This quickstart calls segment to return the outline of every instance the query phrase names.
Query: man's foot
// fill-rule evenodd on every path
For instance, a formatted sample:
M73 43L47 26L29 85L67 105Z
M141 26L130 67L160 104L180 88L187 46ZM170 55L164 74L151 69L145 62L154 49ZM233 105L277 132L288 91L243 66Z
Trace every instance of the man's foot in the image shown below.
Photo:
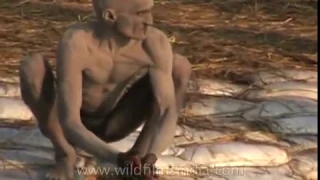
M46 179L49 180L67 180L66 174L65 170L61 167L62 166L56 165L54 168L49 171L46 175Z
M66 180L73 179L74 173L74 168L72 168L69 164L69 168L68 166L68 162L64 161L66 160L61 160L59 163L58 161L54 168L51 169L46 175L46 179L49 180Z

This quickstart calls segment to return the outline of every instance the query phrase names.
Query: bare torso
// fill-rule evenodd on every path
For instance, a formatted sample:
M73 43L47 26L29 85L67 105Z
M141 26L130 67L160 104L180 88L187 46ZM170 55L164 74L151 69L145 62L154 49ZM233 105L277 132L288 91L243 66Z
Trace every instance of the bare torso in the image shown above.
M107 44L101 44L95 35L93 31L85 31L84 37L88 51L89 54L82 54L91 58L86 60L82 73L82 103L81 110L90 114L105 116L106 114L111 112L116 105L121 96L128 87L128 80L132 84L137 80L147 74L147 68L152 62L143 48L141 40L136 42L132 41L126 45L114 51L111 43ZM132 81L132 75L137 74L136 78ZM89 23L87 24L83 24L84 28L91 25Z

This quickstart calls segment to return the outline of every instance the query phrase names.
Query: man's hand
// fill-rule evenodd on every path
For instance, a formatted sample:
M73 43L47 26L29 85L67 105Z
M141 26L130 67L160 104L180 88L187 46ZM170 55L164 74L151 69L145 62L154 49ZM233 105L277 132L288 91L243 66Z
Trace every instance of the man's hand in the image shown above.
M155 166L155 163L157 159L155 155L151 154L147 154L146 156L141 159L142 158L138 156L138 152L130 151L126 153L120 153L118 156L118 166L121 168L129 168L127 172L130 174L125 174L124 177L120 177L127 180L154 180L158 178L157 173Z
M148 154L143 158L142 159L142 176L147 180L151 180L158 179L157 168L156 170L155 164L157 160L157 159L156 155L152 154Z
M135 151L130 151L126 153L119 153L117 160L117 162L118 166L122 168L122 167L126 167L131 166L134 168L137 168L141 166L141 159Z

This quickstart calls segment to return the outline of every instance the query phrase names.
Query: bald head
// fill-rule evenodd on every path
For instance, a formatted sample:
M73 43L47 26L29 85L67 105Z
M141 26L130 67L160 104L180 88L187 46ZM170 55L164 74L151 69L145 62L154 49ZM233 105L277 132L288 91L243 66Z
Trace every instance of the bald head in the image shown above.
M153 0L92 0L94 10L98 19L100 20L100 23L104 23L108 25L106 31L110 30L111 27L124 36L136 39L144 39L146 35L147 29L149 25L153 24L153 19L152 15L151 10L154 4Z
M103 11L109 9L111 9L115 11L116 12L123 12L134 13L136 12L148 10L152 8L154 4L154 1L152 0L92 0L93 6L95 12L98 17L101 16Z

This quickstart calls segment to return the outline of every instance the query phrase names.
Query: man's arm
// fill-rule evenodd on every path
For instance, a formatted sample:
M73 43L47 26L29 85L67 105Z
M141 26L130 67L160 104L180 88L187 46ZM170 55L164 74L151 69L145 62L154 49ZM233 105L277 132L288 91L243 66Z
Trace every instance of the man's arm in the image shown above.
M87 48L82 40L81 36L77 38L77 34L75 32L73 35L67 34L65 35L71 37L64 37L59 43L57 51L57 60L56 64L57 74L57 87L58 113L61 126L67 139L73 144L94 155L107 161L115 161L116 153L118 153L95 135L85 128L81 121L80 111L82 100L82 71L85 66L85 62L88 58Z
M144 45L146 49L154 63L152 67L150 67L149 73L155 99L158 106L158 111L153 114L151 121L154 134L152 134L153 138L151 141L149 148L148 153L154 154L158 156L170 145L173 139L175 130L177 124L178 116L176 108L175 96L174 92L174 84L172 76L173 57L172 48L170 43L165 35L161 33L157 32L155 36L147 38Z

